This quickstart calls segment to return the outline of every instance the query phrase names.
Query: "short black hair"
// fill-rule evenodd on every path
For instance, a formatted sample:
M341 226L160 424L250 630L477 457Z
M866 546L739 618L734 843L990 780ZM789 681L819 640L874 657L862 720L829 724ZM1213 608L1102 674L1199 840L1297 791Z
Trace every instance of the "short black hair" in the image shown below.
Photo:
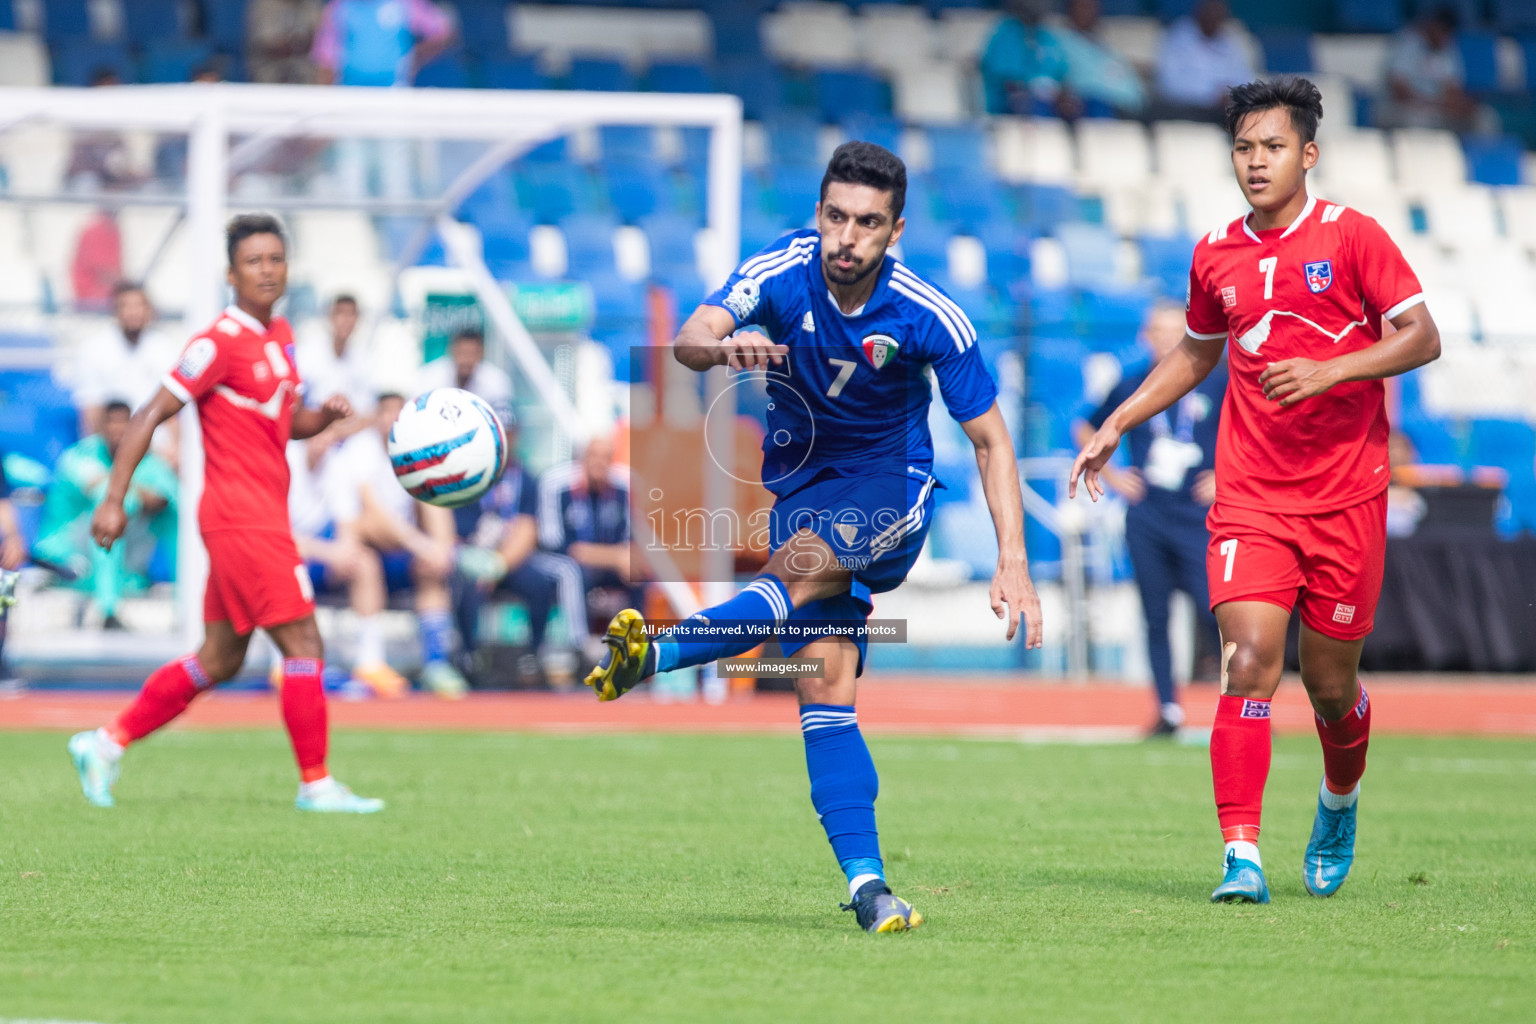
M358 301L354 295L347 293L336 294L331 303L333 309L338 306L345 304L349 304L355 308L358 306Z
M854 140L839 145L831 156L820 187L820 199L825 200L829 184L844 183L869 186L890 193L893 221L901 217L904 208L907 183L907 173L903 161L887 149L871 142Z
M111 399L103 406L103 413L104 417L110 416L119 413L131 416L133 411L131 406L125 401L121 399Z
M144 286L140 282L124 279L114 283L111 293L114 302L124 295L132 293L146 294Z
M485 343L485 338L483 330L477 327L469 326L459 328L452 337L453 344L462 340L467 340L475 342L483 347Z
M236 250L240 242L249 237L260 234L274 234L287 246L285 231L277 218L269 214L254 213L237 215L228 222L226 229L227 256L230 266L234 266Z
M1429 12L1428 21L1438 23L1449 32L1453 33L1458 30L1460 23L1460 13L1454 5L1445 4L1437 7Z
M1225 126L1230 139L1234 139L1243 121L1249 114L1283 107L1288 110L1292 124L1304 145L1315 140L1318 123L1323 115L1321 94L1315 84L1306 78L1297 76L1281 76L1273 79L1256 81L1231 87L1225 111Z

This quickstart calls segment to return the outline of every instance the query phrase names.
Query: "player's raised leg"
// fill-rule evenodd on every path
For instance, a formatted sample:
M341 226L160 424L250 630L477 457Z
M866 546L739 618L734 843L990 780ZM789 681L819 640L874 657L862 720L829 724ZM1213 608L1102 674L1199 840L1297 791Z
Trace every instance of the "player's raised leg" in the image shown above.
M383 809L385 803L380 799L359 797L331 776L326 765L328 742L327 708L323 688L323 645L313 614L294 621L270 627L266 630L283 655L281 700L283 716L302 777L295 806L300 810L347 813L373 813Z
M1214 793L1224 844L1224 879L1212 895L1212 901L1265 903L1270 899L1258 846L1264 789L1271 762L1270 703L1281 678L1289 609L1263 601L1230 601L1215 608L1223 643L1220 693L1210 746Z
M812 802L848 884L851 901L843 909L854 911L860 927L869 932L895 932L920 926L923 917L905 901L894 896L887 884L880 851L874 806L878 791L878 775L858 725L854 704L859 650L846 638L823 638L797 651L795 660L823 659L825 675L796 680Z
M112 789L119 775L121 759L127 747L161 728L183 713L198 695L236 675L244 661L250 633L238 634L228 620L206 622L204 642L197 652L165 664L151 674L132 703L109 725L75 734L68 742L68 749L77 770L85 797L94 805L104 807L114 806Z
M646 635L643 617L635 609L625 609L614 617L603 639L609 650L602 662L589 673L585 681L603 701L613 700L653 674L700 665L746 652L764 641L764 635L733 634L719 627L734 623L753 623L777 629L796 607L848 589L850 573L839 566L833 552L820 537L805 529L775 551L763 572L731 599L698 612L676 628L651 639Z
M1364 640L1339 640L1302 625L1300 655L1303 681L1314 709L1316 726L1323 747L1324 773L1313 828L1304 857L1304 884L1312 895L1326 897L1335 893L1347 878L1353 862L1359 786L1365 767L1370 727L1370 701L1358 679L1358 666Z

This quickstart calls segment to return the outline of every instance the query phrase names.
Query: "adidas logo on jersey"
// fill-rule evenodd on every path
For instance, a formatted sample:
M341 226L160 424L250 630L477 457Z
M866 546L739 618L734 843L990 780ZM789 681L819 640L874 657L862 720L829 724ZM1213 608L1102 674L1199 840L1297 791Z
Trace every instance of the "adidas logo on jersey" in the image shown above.
M812 311L807 310L804 314L801 325L801 331L815 333L815 325Z

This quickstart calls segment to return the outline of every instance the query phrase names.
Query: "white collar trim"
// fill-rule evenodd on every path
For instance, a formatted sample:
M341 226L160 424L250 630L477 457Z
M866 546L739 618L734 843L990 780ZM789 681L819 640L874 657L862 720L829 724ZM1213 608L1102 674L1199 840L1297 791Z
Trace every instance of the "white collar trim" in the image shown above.
M1282 240L1298 229L1311 213L1317 202L1316 197L1309 194L1308 200L1303 209L1291 224L1280 236L1278 240ZM1242 225L1245 232L1254 242L1262 243L1262 241L1252 229L1249 224L1251 213L1242 219Z
M269 326L262 325L261 322L232 303L224 311L224 315L235 320L259 335L267 335Z
M833 308L837 311L845 318L850 318L862 315L867 307L868 300L851 311L846 313L843 313L835 296L829 287L827 290L827 296Z

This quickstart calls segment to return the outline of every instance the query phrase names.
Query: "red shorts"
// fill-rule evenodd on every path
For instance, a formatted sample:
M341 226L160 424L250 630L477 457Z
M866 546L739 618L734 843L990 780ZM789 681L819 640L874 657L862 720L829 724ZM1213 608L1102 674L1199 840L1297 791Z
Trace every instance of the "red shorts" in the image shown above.
M1341 510L1317 514L1281 514L1215 504L1206 518L1210 537L1207 559L1211 606L1237 600L1265 601L1292 610L1300 600L1302 622L1319 633L1344 641L1360 640L1371 632L1383 580L1387 497L1383 494Z
M313 591L307 569L290 534L277 531L217 530L202 534L209 558L209 572L205 593L204 622L229 621L238 635L248 634L256 627L276 626L304 618L315 611Z

